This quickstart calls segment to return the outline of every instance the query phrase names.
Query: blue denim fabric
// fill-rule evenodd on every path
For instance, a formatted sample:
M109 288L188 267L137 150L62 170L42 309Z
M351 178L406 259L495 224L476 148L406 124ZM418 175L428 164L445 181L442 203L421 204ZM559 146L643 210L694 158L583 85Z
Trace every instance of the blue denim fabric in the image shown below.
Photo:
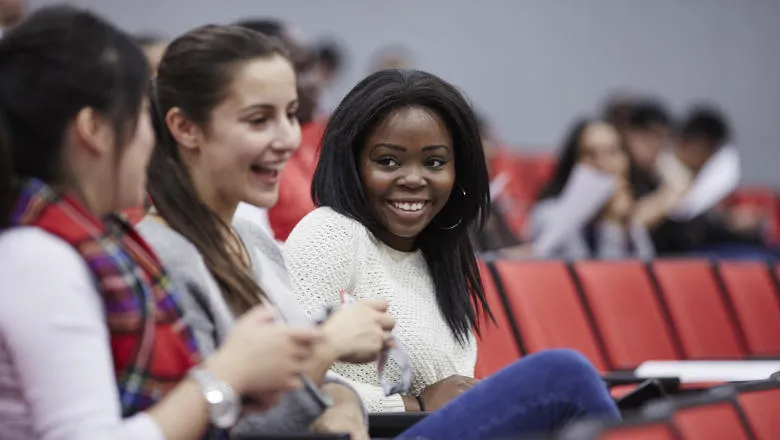
M576 351L557 348L527 356L489 377L440 409L434 412L398 437L402 439L450 440L463 439L498 439L515 438L520 435L553 433L574 420L583 418L620 419L620 414L604 382L589 361Z

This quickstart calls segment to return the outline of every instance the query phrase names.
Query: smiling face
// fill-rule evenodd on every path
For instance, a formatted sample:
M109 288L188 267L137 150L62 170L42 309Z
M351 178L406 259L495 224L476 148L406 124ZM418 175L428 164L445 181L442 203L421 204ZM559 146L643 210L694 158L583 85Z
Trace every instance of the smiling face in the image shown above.
M406 107L392 112L377 124L363 146L360 158L360 170L361 180L372 215L386 230L379 238L388 245L398 250L407 251L414 249L416 237L426 228L447 203L455 183L455 155L453 142L445 124L438 114L426 108L418 107Z
M580 137L579 158L579 162L590 165L603 172L619 177L627 177L629 169L629 159L628 155L621 144L622 141L618 132L613 126L603 123L598 122L590 125L584 130Z
M212 111L208 127L200 132L196 146L198 154L190 161L189 167L201 197L214 210L220 212L222 206L234 207L241 201L257 206L268 207L275 205L278 195L280 175L289 158L299 146L301 134L296 116L297 108L296 80L292 65L282 57L276 55L247 62L236 71L228 96Z

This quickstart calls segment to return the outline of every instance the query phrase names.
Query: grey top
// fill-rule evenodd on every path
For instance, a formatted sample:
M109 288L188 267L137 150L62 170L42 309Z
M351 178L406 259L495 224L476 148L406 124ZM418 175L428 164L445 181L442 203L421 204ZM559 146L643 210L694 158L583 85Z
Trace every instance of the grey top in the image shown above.
M217 283L208 270L200 254L194 245L176 231L154 220L145 219L136 226L139 232L161 259L171 279L181 293L180 303L183 310L185 320L193 329L201 354L205 357L215 352L220 343L224 340L234 322L234 317L222 295ZM235 219L234 226L248 251L253 275L261 286L271 284L273 289L263 288L266 294L288 324L308 325L309 321L294 299L281 252L275 242L271 239L257 226L245 220ZM284 433L305 431L320 416L329 405L329 398L307 379L302 389L286 393L278 404L265 413L246 415L235 429L241 432ZM324 382L343 382L339 378L328 375Z
M590 249L585 231L574 231L552 254L544 257L572 260L577 259L618 259L633 258L646 260L654 258L655 252L654 247L648 231L643 226L636 224L622 226L607 222L601 221L595 224L594 239L594 250ZM530 217L533 237L538 237L545 225L554 214L556 199L542 201L533 206Z

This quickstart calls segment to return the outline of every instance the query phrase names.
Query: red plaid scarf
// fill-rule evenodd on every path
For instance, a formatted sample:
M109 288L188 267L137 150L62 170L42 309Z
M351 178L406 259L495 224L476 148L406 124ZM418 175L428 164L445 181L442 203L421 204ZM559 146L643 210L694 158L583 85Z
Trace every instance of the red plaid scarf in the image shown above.
M123 418L146 409L158 401L184 378L189 369L200 361L194 336L182 319L182 314L176 303L176 292L157 258L131 226L118 216L111 216L102 221L91 214L72 198L58 195L48 186L37 180L29 180L21 190L11 222L17 226L36 226L68 242L82 257L90 269L103 300L121 403Z

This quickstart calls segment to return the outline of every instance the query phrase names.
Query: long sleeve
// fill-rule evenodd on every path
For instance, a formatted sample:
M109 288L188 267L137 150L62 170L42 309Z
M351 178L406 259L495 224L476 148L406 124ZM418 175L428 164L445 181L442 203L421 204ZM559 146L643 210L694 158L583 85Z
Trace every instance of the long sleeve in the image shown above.
M0 279L4 285L0 292L0 332L26 405L29 409L30 425L39 440L78 440L89 439L164 440L162 433L151 417L144 413L122 420L107 329L103 313L103 306L87 267L81 258L68 244L37 228L24 228L9 231L0 236ZM0 429L4 434L3 438L13 438L13 434L4 429L6 421L0 415Z
M185 320L193 330L199 345L199 350L204 357L213 354L227 335L234 322L234 317L222 295L219 287L196 248L182 236L164 225L147 220L139 224L139 230L164 263L172 280L181 294L180 300ZM276 405L264 413L248 413L241 419L236 427L236 432L246 433L250 432L267 434L305 431L328 407L331 402L314 384L307 380L303 388L286 393Z
M340 290L344 289L351 292L356 278L361 269L359 259L362 249L357 235L367 233L350 219L334 216L330 210L320 209L310 214L299 223L288 238L284 250L285 259L295 291L295 298L309 318L327 306L340 303ZM333 371L342 373L340 377L357 391L369 412L403 412L405 409L400 395L385 396L381 387L354 380L355 377L376 377L376 363L360 365L337 363Z

